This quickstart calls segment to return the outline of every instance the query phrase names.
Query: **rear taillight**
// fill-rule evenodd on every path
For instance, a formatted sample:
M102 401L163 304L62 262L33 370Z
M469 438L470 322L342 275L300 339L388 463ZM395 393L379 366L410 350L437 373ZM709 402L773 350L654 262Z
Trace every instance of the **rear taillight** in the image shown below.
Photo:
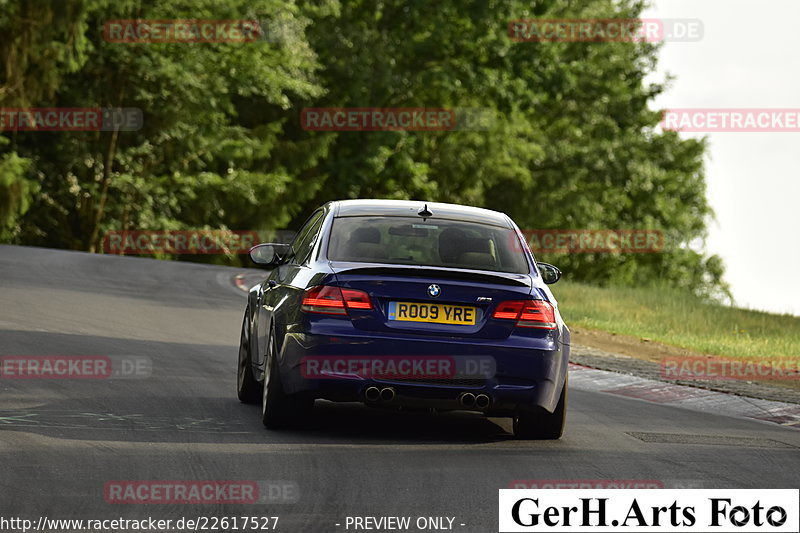
M339 287L327 286L318 286L306 290L302 303L301 308L304 312L346 315L348 310L372 310L372 305L369 296L366 292L352 289L340 289Z
M358 290L348 289L341 289L345 304L348 309L371 310L372 306L369 296L366 292Z
M524 301L507 301L499 303L494 312L493 318L500 319L509 319L514 320L518 319L520 313L524 305Z
M518 327L549 329L556 329L555 316L555 311L553 307L549 302L542 300L515 300L501 302L496 308L493 314L493 318L500 319L516 320Z

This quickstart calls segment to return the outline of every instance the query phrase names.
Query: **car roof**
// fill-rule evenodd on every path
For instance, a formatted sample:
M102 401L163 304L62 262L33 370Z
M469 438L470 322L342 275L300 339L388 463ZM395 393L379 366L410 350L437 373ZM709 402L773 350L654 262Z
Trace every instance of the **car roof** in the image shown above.
M501 212L486 209L454 204L409 200L356 199L331 202L336 217L364 216L419 216L418 212L426 206L432 214L428 219L443 219L473 222L513 228L509 217Z

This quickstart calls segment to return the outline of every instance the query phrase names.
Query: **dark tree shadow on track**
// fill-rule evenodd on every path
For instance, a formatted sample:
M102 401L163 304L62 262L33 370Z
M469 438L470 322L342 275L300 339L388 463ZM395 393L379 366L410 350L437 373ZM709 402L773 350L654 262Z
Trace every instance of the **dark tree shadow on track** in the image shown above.
M144 357L152 363L150 375L127 379L10 379L5 375L0 381L0 431L22 431L55 438L96 441L270 444L377 444L453 443L474 444L507 439L509 435L500 426L476 413L458 412L443 413L407 412L366 407L360 404L335 404L318 400L312 415L294 428L280 431L266 430L260 422L260 406L241 404L235 397L236 346L229 346L158 342L83 335L0 330L0 355L99 355Z

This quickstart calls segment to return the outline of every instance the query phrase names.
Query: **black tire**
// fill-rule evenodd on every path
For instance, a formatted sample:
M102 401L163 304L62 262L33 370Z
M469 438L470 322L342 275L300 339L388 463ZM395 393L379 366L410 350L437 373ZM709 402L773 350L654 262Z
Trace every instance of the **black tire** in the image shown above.
M513 420L513 424L514 434L517 439L532 440L555 440L560 438L563 434L566 416L567 392L567 381L565 380L564 386L555 410L551 414L543 409L538 409L534 411L519 410Z
M313 407L313 399L299 396L290 396L285 394L280 378L277 360L277 345L274 328L271 328L268 343L268 350L266 358L264 381L261 397L262 401L262 422L267 429L281 429L298 424L304 417L308 415Z
M261 384L254 378L250 350L250 341L249 310L245 312L240 339L237 375L237 396L241 402L249 404L257 403L261 397Z

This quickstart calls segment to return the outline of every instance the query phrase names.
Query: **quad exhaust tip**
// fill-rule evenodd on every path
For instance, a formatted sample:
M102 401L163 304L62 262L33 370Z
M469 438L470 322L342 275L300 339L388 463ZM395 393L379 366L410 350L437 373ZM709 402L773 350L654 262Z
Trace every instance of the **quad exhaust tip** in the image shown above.
M464 392L460 394L458 399L461 406L471 409L476 408L480 410L486 410L491 404L491 398L485 394L475 394L468 392Z
M470 392L463 392L458 396L458 400L461 406L468 409L477 409L482 411L487 409L491 404L491 398L487 395L482 393L476 395ZM384 402L388 403L394 401L396 397L396 390L392 387L387 387L379 388L375 386L369 386L364 393L364 397L367 402Z
M491 403L491 400L489 396L485 394L478 394L475 399L475 406L482 410L488 408Z
M390 402L394 400L396 395L395 390L391 387L385 387L380 389L374 386L370 386L365 390L364 395L365 399L370 402L376 402L381 401L386 402Z
M461 405L465 407L470 408L474 406L476 402L476 398L474 394L467 392L461 394L459 400Z
M394 400L395 396L395 391L392 387L387 387L380 390L380 399L385 402L390 402Z

